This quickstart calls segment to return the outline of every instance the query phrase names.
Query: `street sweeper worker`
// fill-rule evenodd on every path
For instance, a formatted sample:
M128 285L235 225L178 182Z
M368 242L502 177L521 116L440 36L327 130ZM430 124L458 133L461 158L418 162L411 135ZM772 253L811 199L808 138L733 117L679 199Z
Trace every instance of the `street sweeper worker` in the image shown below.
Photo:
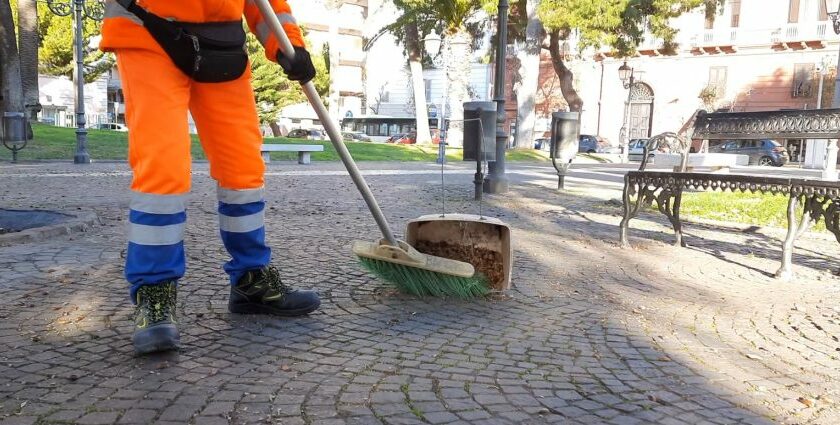
M264 47L268 58L278 63L290 79L306 83L316 75L301 33L286 0L270 0L271 6L296 49L293 61L286 59L279 50L279 44L253 0L108 0L100 49L115 52L125 98L126 122L130 130L128 159L133 172L131 190L125 275L130 285L130 298L136 305L133 343L138 354L179 348L180 339L176 324L176 294L180 279L185 275L184 230L187 217L185 208L191 180L191 166L188 112L193 118L210 165L210 174L217 183L218 217L221 239L231 258L223 265L230 282L229 310L233 313L296 316L310 313L320 306L319 296L313 291L295 290L281 282L278 271L270 265L271 251L265 240L264 213L264 164L260 154L262 139L250 76L242 17ZM189 282L209 286L215 282Z

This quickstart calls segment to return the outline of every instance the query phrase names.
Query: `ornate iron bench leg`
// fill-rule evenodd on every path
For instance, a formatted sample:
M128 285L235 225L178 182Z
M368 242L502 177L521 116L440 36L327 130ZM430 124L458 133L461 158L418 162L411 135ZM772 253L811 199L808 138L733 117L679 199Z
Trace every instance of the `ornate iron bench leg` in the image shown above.
M620 223L620 246L623 248L629 248L630 246L627 233L628 233L629 222L634 216L634 210L631 206L631 202L630 189L631 185L628 179L626 177L623 193L623 217ZM637 203L641 202L641 196L638 196Z
M680 214L679 216L680 211L682 192L681 188L677 188L675 191L673 203L673 213L671 217L669 217L675 232L675 246L680 247L685 247L686 245L685 241L684 241L681 227Z
M776 273L774 277L785 280L789 280L793 277L792 264L792 257L795 240L800 233L796 221L796 208L798 203L795 195L791 194L789 198L787 213L788 228L786 237L783 245L782 262L781 266ZM808 219L803 217L803 224Z

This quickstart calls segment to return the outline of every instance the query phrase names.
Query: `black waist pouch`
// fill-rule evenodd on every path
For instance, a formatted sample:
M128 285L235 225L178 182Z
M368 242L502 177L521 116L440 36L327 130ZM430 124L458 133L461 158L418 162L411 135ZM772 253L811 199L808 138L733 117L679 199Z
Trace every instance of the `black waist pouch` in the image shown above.
M134 0L119 0L120 4L139 18L152 36L182 72L197 82L212 83L231 81L242 76L248 65L248 57L245 49L246 35L241 21L236 21L201 23L188 23L168 20L153 14L138 6Z

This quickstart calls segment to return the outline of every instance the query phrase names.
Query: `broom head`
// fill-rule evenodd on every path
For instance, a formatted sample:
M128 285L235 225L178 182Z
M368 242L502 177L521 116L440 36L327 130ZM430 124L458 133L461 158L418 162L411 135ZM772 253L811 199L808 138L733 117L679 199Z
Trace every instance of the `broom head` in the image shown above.
M466 298L485 295L489 290L486 278L480 274L476 274L475 269L471 264L463 262L421 253L403 241L398 241L398 246L389 245L384 239L376 242L357 241L353 243L353 251L360 259L363 266L373 273L397 286L401 292L422 296L451 296Z

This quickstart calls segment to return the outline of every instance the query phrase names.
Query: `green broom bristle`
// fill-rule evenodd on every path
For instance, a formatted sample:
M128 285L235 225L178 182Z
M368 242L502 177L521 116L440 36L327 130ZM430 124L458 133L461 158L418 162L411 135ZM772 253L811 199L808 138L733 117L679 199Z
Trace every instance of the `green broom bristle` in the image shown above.
M420 296L425 296L469 298L485 296L490 292L488 281L484 275L477 273L473 276L467 278L445 274L364 257L358 258L365 269L385 280L394 284L400 292Z

